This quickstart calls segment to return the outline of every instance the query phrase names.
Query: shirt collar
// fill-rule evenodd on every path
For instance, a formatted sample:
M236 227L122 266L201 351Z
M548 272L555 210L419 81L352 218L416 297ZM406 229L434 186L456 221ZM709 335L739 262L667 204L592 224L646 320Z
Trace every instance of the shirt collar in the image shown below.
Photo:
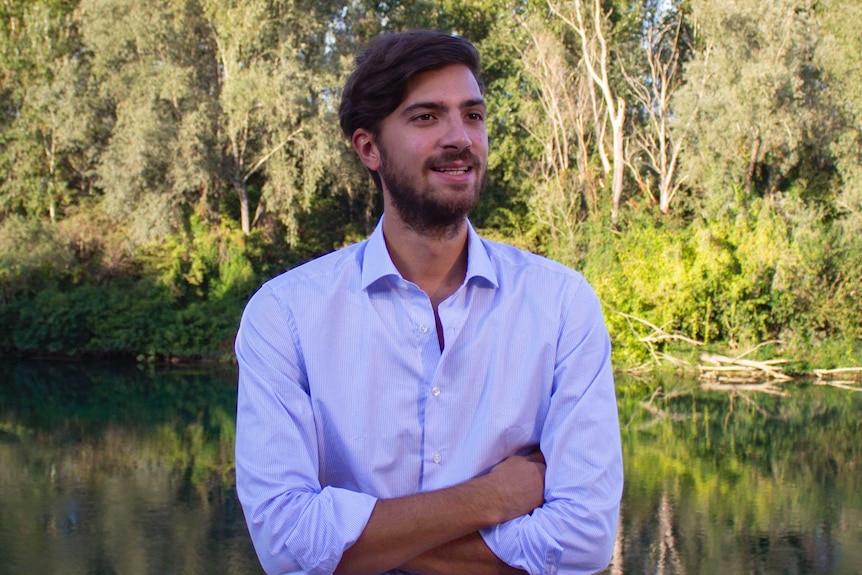
M367 240L362 261L362 288L365 289L380 279L389 276L398 278L402 277L392 261L385 243L383 232L383 218L382 216L371 236ZM468 228L467 248L468 252L468 264L464 283L468 283L474 277L483 278L494 287L499 287L497 276L481 238L468 220L467 224Z

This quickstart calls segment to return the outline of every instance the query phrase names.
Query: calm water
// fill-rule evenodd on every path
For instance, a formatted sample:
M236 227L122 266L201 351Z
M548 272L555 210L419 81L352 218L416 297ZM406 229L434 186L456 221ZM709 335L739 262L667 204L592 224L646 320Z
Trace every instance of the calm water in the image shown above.
M99 366L0 362L0 574L260 574L233 487L235 374L208 369L149 370L130 366ZM618 380L626 466L626 488L612 574L739 574L862 574L862 393L808 384L784 385L785 394L702 390L693 382Z

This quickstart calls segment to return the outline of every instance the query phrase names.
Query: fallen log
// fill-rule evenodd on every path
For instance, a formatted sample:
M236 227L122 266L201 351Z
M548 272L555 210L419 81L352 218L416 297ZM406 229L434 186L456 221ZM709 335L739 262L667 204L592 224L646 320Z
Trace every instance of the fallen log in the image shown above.
M835 380L837 379L843 381L858 381L862 380L862 367L849 367L845 368L823 369L816 369L812 372L817 376L818 380ZM847 379L848 375L851 379Z
M821 385L827 385L853 391L862 391L862 387L859 386L862 381L862 367L850 367L848 368L820 369L816 369L812 372L818 377L814 384Z
M734 358L716 354L704 354L700 355L701 361L711 365L701 364L697 366L700 377L714 380L727 382L731 380L761 381L764 379L774 381L789 381L793 378L786 374L780 366L788 361L784 359L778 359L758 361L738 357Z

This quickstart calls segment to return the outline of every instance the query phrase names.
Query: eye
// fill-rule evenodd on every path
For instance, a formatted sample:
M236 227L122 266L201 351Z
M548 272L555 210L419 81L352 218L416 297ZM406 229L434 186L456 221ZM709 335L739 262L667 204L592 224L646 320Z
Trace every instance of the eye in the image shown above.
M484 116L485 115L480 112L471 112L466 115L467 119L471 121L478 122L483 122L484 120Z
M413 117L411 121L422 123L429 122L435 119L434 115L430 113L423 113Z

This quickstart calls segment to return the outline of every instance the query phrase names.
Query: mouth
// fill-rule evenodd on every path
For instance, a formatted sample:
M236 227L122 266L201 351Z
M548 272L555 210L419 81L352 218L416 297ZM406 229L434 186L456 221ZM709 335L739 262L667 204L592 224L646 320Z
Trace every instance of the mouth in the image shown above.
M444 174L457 176L458 175L463 175L473 170L473 168L469 166L463 166L461 167L432 167L431 170L435 172Z
M464 178L480 168L480 164L479 160L468 148L457 152L449 151L430 158L426 163L426 168L433 172L447 177L456 178Z

